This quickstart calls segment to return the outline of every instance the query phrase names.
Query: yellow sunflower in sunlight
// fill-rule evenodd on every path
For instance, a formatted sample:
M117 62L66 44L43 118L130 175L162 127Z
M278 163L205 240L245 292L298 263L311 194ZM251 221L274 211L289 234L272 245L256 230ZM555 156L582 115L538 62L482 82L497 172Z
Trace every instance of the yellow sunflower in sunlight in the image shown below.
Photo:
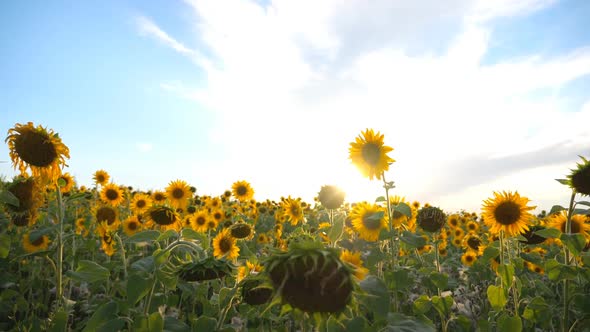
M224 229L218 233L213 240L214 256L219 259L224 257L228 259L234 260L238 258L240 250L236 243L236 239L232 237L228 229Z
M530 222L533 216L529 211L535 209L535 206L531 207L527 206L529 199L525 197L521 197L517 192L494 192L494 197L484 201L483 210L484 221L489 228L489 233L496 234L503 230L507 236L513 236L525 232L529 227Z
M242 202L244 202L249 200L253 198L254 192L254 191L251 186L247 181L238 181L232 184L232 193L235 198Z
M360 256L360 252L352 252L347 250L343 250L340 255L341 261L349 263L354 269L354 276L359 280L363 280L368 273L368 269L363 266L363 262Z
M178 214L171 207L160 205L152 205L146 213L144 214L148 222L152 222L157 225L159 225L161 230L165 230L172 229L178 230L182 227L181 220Z
M118 227L119 223L119 215L117 209L109 205L97 205L93 210L93 214L97 223L105 223L109 226Z
M86 222L86 218L82 217L77 219L76 218L75 225L76 226L75 233L84 237L85 237L89 234L89 230L87 228Z
M131 201L131 205L130 207L133 212L137 214L142 214L147 211L151 207L152 203L152 200L149 195L141 193L139 193L134 195Z
M169 183L168 187L166 189L167 196L170 202L170 205L175 208L179 208L185 210L188 204L189 200L192 196L191 188L185 181L181 180L177 180Z
M49 238L45 235L40 236L32 242L30 238L30 232L29 234L28 232L24 234L22 242L24 250L28 253L32 253L43 250L47 250L50 242Z
M191 219L191 225L192 227L195 231L205 233L208 229L208 225L210 217L206 209L199 209L194 215Z
M481 239L477 234L473 233L469 233L464 238L463 236L462 245L464 249L471 250L475 252L478 252L483 243Z
M141 230L142 225L137 216L129 216L123 223L123 229L124 233L128 236L131 236Z
M362 174L370 179L376 178L377 180L381 179L382 173L389 169L389 164L395 161L386 154L394 149L384 145L384 136L378 132L375 134L373 129L367 129L359 135L353 143L350 143L349 153L349 157L355 166L360 170Z
M387 228L386 213L385 209L375 204L372 204L365 202L357 203L350 213L351 222L354 229L359 235L359 237L367 241L377 241L381 230Z
M58 134L39 125L36 128L31 121L25 125L17 123L14 127L8 130L8 135L5 140L10 150L9 154L14 168L18 168L21 174L27 174L27 167L31 170L32 175L47 181L53 182L57 180L61 174L61 170L65 165L65 158L70 159L68 147L63 144Z
M100 193L100 197L102 201L111 205L115 207L119 206L124 200L123 192L120 187L112 183L104 185Z
M392 208L401 203L403 203L410 206L411 212L411 217L409 218L404 214L398 211L399 210L394 210L392 214L392 219L391 223L394 228L400 229L411 230L415 230L416 222L417 211L405 200L405 197L394 195L396 196L390 196L389 198Z
M290 223L294 226L303 221L304 219L303 208L301 204L301 198L294 199L289 196L289 197L282 199L281 206L283 210L283 214Z
M585 237L587 242L590 241L590 225L588 216L580 214L576 214L571 217L571 234L581 234ZM567 220L567 211L561 211L558 213L556 213L549 216L548 226L555 228L559 230L563 233L567 233L565 229Z
M61 186L60 185L60 190L62 193L66 193L70 192L74 185L75 184L74 179L70 174L71 173L63 173L58 179L58 185L62 180L63 182Z
M115 241L114 236L117 228L112 225L109 225L105 222L100 222L97 226L96 230L101 240L101 248L106 255L111 256L115 253Z
M477 259L477 255L475 252L467 250L461 257L461 260L464 265L468 266L472 266L475 262Z
M154 191L151 196L152 199L154 203L161 204L165 202L167 198L166 193L162 191Z
M107 184L110 178L110 175L105 171L101 169L96 171L93 176L93 179L96 185L103 185Z

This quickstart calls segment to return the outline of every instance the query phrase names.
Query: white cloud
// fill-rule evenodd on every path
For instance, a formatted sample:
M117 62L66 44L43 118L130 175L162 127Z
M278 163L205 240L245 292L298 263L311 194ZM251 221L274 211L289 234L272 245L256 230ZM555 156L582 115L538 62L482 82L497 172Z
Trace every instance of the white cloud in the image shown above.
M566 83L590 73L590 48L581 48L553 58L543 58L533 54L524 58L503 60L491 65L483 65L481 60L488 50L493 26L489 21L495 17L525 15L551 5L555 1L453 1L441 11L429 10L438 1L313 2L274 1L265 8L249 1L186 1L196 12L199 36L215 57L204 62L219 64L205 67L207 80L204 88L189 91L176 84L164 84L163 88L194 99L218 115L218 125L211 129L213 137L225 147L227 153L224 165L210 165L205 174L216 174L225 179L217 186L207 177L207 189L219 192L230 182L242 178L251 181L258 194L273 198L289 194L310 199L325 183L341 184L351 200L372 199L382 191L380 184L363 179L348 162L348 145L365 127L384 132L386 144L396 148L391 154L396 161L387 176L399 185L394 191L413 200L428 200L447 209L477 209L493 190L516 190L532 199L561 200L568 193L557 192L553 179L563 175L555 173L560 166L566 174L567 157L532 161L533 151L551 151L559 143L568 151L582 151L590 142L586 128L590 114L590 103L579 110L564 112L564 102L553 95L541 97L535 93L542 89L558 90ZM473 176L456 188L451 177L461 176L455 165L460 161L485 163L486 159L513 162L496 177ZM422 35L447 36L441 51L431 51L415 46L421 42L412 40L413 30ZM144 30L186 56L193 55L153 23ZM441 180L449 185L446 193L428 191ZM487 167L483 170L460 168L464 172L494 172ZM454 29L447 29L449 21L462 22ZM514 189L509 182L518 178L522 179Z

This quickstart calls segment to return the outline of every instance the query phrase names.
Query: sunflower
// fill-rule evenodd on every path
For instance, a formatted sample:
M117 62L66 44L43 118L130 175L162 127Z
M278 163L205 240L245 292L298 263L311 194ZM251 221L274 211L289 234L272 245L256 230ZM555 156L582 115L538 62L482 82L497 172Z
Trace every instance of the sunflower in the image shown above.
M123 229L124 233L128 236L131 236L141 230L142 225L137 216L129 216L123 223Z
M50 242L49 238L45 235L40 236L32 242L30 238L30 233L25 233L23 237L23 242L22 242L24 250L28 253L32 253L43 250L47 250Z
M475 252L471 251L467 251L461 256L461 260L464 265L468 266L472 266L475 262L477 259L477 255Z
M225 257L228 259L233 260L238 259L240 250L236 243L236 239L232 237L228 229L224 229L219 232L213 240L214 256L219 259Z
M124 200L123 192L120 187L112 183L104 185L100 193L100 197L102 201L109 204L114 207L119 206Z
M134 213L138 214L142 214L147 211L151 207L152 203L152 200L149 195L141 193L139 193L134 195L131 201L131 209Z
M151 196L151 199L152 197L154 203L161 204L165 202L167 198L166 193L162 191L154 191Z
M254 194L254 190L252 189L250 184L246 181L238 181L232 184L232 193L235 198L242 202L248 201L248 200L252 199Z
M70 192L73 187L75 183L74 178L68 173L63 173L58 179L58 185L61 179L63 181L63 185L60 186L60 190L62 193L66 193Z
M393 209L397 204L403 203L409 206L411 211L411 217L409 218L404 214L397 210L394 210L391 217L392 217L391 223L393 228L400 229L415 229L417 212L414 208L409 205L409 204L405 199L405 197L401 197L396 195L389 197L390 205Z
M105 222L99 222L96 231L97 231L101 240L101 248L106 255L111 256L115 253L115 244L114 237L116 229L117 228L112 226L114 225L110 225Z
M389 164L395 161L386 154L394 149L383 144L384 136L378 132L375 134L373 129L366 129L366 131L361 133L352 144L350 142L349 157L363 175L368 177L372 180L374 177L378 180L381 179L382 173L389 169Z
M76 218L75 225L76 227L75 232L77 235L81 235L84 237L85 237L89 234L89 230L87 229L86 218L82 217L77 219Z
M292 199L289 195L289 197L282 200L281 205L284 215L290 223L294 226L296 225L304 219L303 210L300 198Z
M56 181L61 174L61 169L65 166L65 158L69 159L69 151L68 147L64 145L58 135L51 130L48 130L39 125L35 127L32 122L28 122L26 126L18 123L12 128L8 130L8 135L5 140L10 150L9 154L14 168L19 168L21 174L26 174L27 168L31 170L32 175L47 181L52 182Z
M464 237L462 241L463 248L471 250L477 253L479 249L482 245L482 241L480 237L474 233L470 233Z
M223 211L221 209L218 209L211 211L211 215L217 224L221 224L224 220L225 219L225 215Z
M237 239L245 239L249 240L253 238L254 234L254 229L248 224L243 222L239 222L229 227L232 236Z
M574 170L567 176L570 187L574 189L577 192L587 196L590 195L590 161L580 156L583 162L578 164L577 165L577 169Z
M9 204L5 204L9 211L15 213L29 213L36 214L37 209L43 204L43 199L40 182L34 177L30 177L16 176L12 183L8 184L7 189L14 197L18 199L19 204L16 206Z
M385 209L375 204L371 204L366 202L362 202L355 205L350 214L351 221L354 228L361 238L367 241L377 241L381 230L387 228L385 213Z
M96 185L103 185L107 184L110 178L109 174L105 171L101 169L96 171L93 176L93 179Z
M250 262L252 261L247 260L245 266L240 266L238 269L238 273L236 278L239 283L243 278L244 278L249 275L256 275L263 271L263 266L255 262Z
M178 230L181 226L180 219L179 215L171 208L167 206L159 205L152 205L149 209L145 214L147 221L152 222L155 224L159 225L162 230L174 229Z
M437 207L429 206L430 207L425 207L419 210L417 217L416 216L417 223L424 231L434 233L439 231L444 225L446 221L446 217L443 211Z
M503 230L507 236L515 236L528 230L530 221L534 216L529 211L536 208L527 206L529 199L525 197L521 197L518 193L507 192L499 193L494 191L494 197L484 201L483 211L484 221L489 227L489 233L496 234Z
M189 202L189 200L192 196L191 188L185 181L181 180L177 180L169 183L168 187L166 189L167 196L170 202L170 205L175 208L186 209Z
M256 240L258 244L266 244L270 242L270 239L267 234L263 233L258 234L258 235Z
M205 233L208 229L208 223L210 218L208 212L204 209L199 209L194 215L191 219L192 224L192 227L195 231Z
M477 232L479 229L479 224L476 222L472 220L467 223L466 227L469 232Z
M321 187L317 197L319 201L325 208L330 209L336 209L340 207L344 202L345 194L341 189L336 186L330 185L326 185Z
M344 262L349 263L353 268L355 277L359 280L363 280L368 273L368 269L363 266L363 262L360 256L360 252L352 252L347 250L343 250L340 255L340 260Z
M586 222L590 219L585 215L580 214L576 214L571 217L571 222L570 226L571 234L581 234L585 237L587 242L590 241L590 224ZM567 211L561 211L561 212L550 215L549 219L548 226L555 228L559 230L563 233L566 233Z
M105 222L108 226L112 226L116 228L119 224L119 218L117 209L111 206L107 205L97 205L93 210L93 214L95 218L97 223Z
M459 226L459 222L460 216L457 214L452 214L448 217L447 224L452 228L456 228Z

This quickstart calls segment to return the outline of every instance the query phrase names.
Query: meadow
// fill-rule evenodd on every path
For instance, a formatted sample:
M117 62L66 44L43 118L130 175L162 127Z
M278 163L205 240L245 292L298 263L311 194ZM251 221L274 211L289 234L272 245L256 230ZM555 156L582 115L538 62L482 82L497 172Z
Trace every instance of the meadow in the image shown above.
M590 331L590 201L590 162L583 158L559 180L571 194L570 202L556 202L550 210L535 214L529 198L520 192L499 191L482 198L481 211L446 211L432 202L411 201L398 193L393 182L387 180L389 166L394 163L383 135L371 129L363 130L348 146L351 160L362 175L383 188L383 195L349 203L344 192L330 183L317 189L317 197L311 202L287 195L279 200L255 200L255 183L228 178L225 193L199 193L195 185L173 177L166 189L150 191L111 182L108 170L97 169L92 187L78 186L65 167L70 151L57 133L38 124L15 124L6 137L12 163L21 175L0 181L0 331L452 331Z

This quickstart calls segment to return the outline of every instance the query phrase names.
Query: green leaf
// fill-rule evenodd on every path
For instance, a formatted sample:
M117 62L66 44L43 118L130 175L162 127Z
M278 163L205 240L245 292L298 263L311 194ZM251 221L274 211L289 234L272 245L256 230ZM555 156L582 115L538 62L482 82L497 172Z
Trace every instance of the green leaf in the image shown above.
M55 228L55 226L50 226L48 227L44 227L30 232L29 235L29 240L32 242L36 241L44 235L45 235L49 234L53 232Z
M431 308L432 306L430 298L426 295L421 295L414 301L413 306L413 312L418 315L422 314L426 314Z
M381 229L378 240L380 241L389 240L395 235L396 231L395 229L388 230L387 228L382 228L384 229Z
M412 211L410 206L405 203L401 202L396 205L393 208L394 211L399 212L406 216L407 218L411 218L412 216Z
M172 290L176 289L176 287L178 279L176 274L172 273L165 272L160 269L156 270L156 275L159 281L163 283L165 287Z
M96 331L99 332L104 332L121 331L126 322L124 319L120 318L116 318L108 321L98 327Z
M170 316L166 316L164 322L164 331L167 332L190 332L190 329L188 325L181 321L176 318Z
M364 302L368 309L368 310L373 312L378 316L385 317L389 311L389 305L390 301L389 296L389 292L384 282L380 279L374 276L370 275L360 282L360 288L368 294L364 297Z
M562 234L560 238L561 240L574 255L574 256L578 256L584 248L586 244L586 241L585 236L579 233L575 233L577 234Z
M224 308L228 306L229 302L232 300L236 293L236 288L231 288L223 287L219 292L219 304L220 308Z
M346 321L345 320L346 330L349 331L361 331L364 329L365 325L365 321L362 317L358 317L358 316Z
M15 207L19 207L20 203L19 199L10 192L11 191L6 190L2 190L1 192L0 190L0 203L11 205Z
M118 306L116 302L109 302L100 306L94 313L87 322L83 332L91 332L96 331L101 325L110 320L116 318L118 311Z
M555 281L567 279L575 279L577 276L577 272L573 266L569 266L562 264L558 262L554 259L550 259L545 262L545 272L550 280Z
M414 318L398 313L389 313L387 316L388 325L381 331L411 332L434 332L435 328L423 322L414 319Z
M9 235L7 234L0 234L0 258L4 259L8 257L10 250L11 243L11 239Z
M332 243L336 243L340 238L342 236L344 225L344 219L342 218L337 218L328 233L329 238Z
M487 291L487 296L490 303L495 310L498 311L502 310L506 304L507 300L507 298L505 290L501 287L493 285L489 285Z
M207 242L207 238L206 234L198 232L190 228L186 228L182 230L181 235L183 239L194 240L199 241L200 243L204 242Z
M126 242L130 243L147 242L153 242L157 240L160 235L160 232L156 230L145 230L140 232L139 232L132 235L131 237L127 238Z
M482 318L477 321L478 332L490 332L492 331L490 322L487 320Z
M53 318L51 328L47 331L52 332L66 332L67 330L67 323L68 319L67 314L64 310L59 310L61 311L56 312Z
M505 289L509 289L511 287L515 270L513 265L505 264L503 265L499 265L497 269L497 273L501 278Z
M326 331L329 332L345 332L346 330L345 326L340 322L333 316L330 316L327 321L327 326Z
M550 210L548 215L553 215L551 214L557 213L561 211L568 210L564 207L559 205L554 205Z
M104 267L92 261L84 260L80 260L76 271L69 271L65 274L74 280L82 282L87 282L91 283L108 279L110 275L110 271Z
M161 314L159 312L155 312L151 314L150 314L148 319L149 325L149 332L162 332L164 328L164 321Z
M413 233L405 230L400 238L401 241L407 244L412 248L417 248L422 247L426 245L426 239Z
M544 264L544 260L540 255L540 254L536 252L532 253L527 253L521 252L520 255L523 259L536 265L542 266Z
M59 178L57 182L58 185L61 189L61 187L65 187L67 184L67 183L63 178Z
M201 316L194 322L193 331L215 331L217 323L217 320L214 318L205 316Z
M386 198L384 196L380 196L375 199L375 203L384 202L386 202Z
M379 220L383 219L385 212L383 211L380 211L376 212L365 218L371 221L381 221Z
M127 300L130 305L133 306L140 300L148 294L150 290L152 285L152 281L148 278L144 278L136 274L131 274L127 281Z
M579 201L575 203L578 205L582 205L589 206L590 208L590 202L588 201Z
M175 230L171 229L170 229L165 232L161 234L160 235L157 240L158 241L164 241L174 237L178 237L178 234Z
M131 269L132 269L145 272L150 273L155 270L155 264L154 257L152 256L148 256L143 258L142 258L131 264Z
M554 179L561 184L568 186L570 185L570 183L568 179Z
M169 250L160 249L156 249L152 255L154 258L154 262L157 267L161 266L162 264L166 263L171 253Z
M526 307L523 313L523 318L524 318L534 323L538 323L546 320L551 317L549 310L549 306L542 297L539 296L532 299L531 301Z
M590 252L583 252L581 255L582 262L584 266L589 267L590 267Z
M536 235L546 238L556 238L560 237L561 233L558 229L549 227L549 228L542 229L535 232Z
M490 259L494 259L499 256L500 252L500 250L499 249L495 247L490 246L485 249L481 259L482 262L487 263Z
M443 290L447 288L448 284L448 275L446 274L441 273L437 272L432 272L430 275L430 279L435 286L441 290Z
M520 317L516 316L512 317L505 313L503 313L498 319L497 321L498 331L515 332L521 332L522 330L522 322Z
M440 315L446 317L450 314L451 310L451 308L454 302L452 297L450 296L441 297L439 296L433 296L431 300L432 304L433 307L438 311Z
M404 269L401 269L386 273L385 278L389 286L393 289L398 291L402 291L414 284L414 280L410 278L408 270Z

